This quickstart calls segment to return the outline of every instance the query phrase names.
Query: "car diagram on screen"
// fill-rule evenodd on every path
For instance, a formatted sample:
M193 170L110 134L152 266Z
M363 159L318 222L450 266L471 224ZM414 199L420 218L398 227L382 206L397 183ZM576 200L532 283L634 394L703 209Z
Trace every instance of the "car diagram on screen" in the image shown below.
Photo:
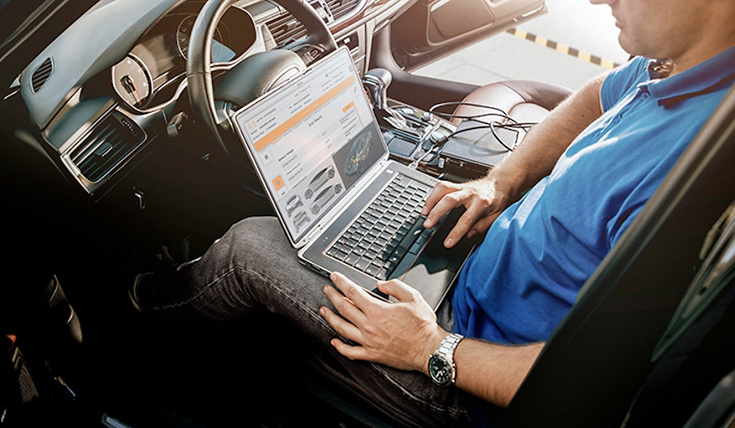
M309 224L311 220L308 215L305 211L300 211L296 216L294 220L294 224L296 228L296 233L299 233L302 227Z
M311 199L316 191L317 191L325 185L330 180L335 177L335 171L333 166L327 166L318 172L312 179L309 184L307 189L304 194L306 199Z
M301 199L298 195L295 195L288 199L288 200L286 204L287 213L289 217L300 207L304 205Z
M364 172L366 166L366 162L373 140L373 133L367 132L359 136L352 146L346 160L344 171L349 176Z
M335 184L337 185L327 187L323 190L316 196L313 204L312 204L310 209L313 214L316 215L337 195L342 191L342 184Z

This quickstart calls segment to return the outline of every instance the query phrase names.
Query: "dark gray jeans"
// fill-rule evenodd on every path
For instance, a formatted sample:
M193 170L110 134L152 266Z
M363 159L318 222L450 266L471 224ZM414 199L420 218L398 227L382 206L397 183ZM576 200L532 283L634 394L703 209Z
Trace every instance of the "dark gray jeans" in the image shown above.
M329 342L337 334L317 312L321 306L332 306L322 290L329 280L298 263L295 251L290 245L277 219L251 217L236 224L200 258L180 266L168 277L153 281L143 281L137 290L139 302L143 311L156 317L161 316L175 320L216 322L233 320L254 309L264 308L274 313L284 316L310 336L313 340L335 354ZM385 410L400 413L416 421L422 426L460 426L469 423L466 394L453 387L447 388L436 387L423 373L401 371L377 364L352 361L337 355L336 359L360 386ZM451 305L446 303L438 311L439 323L450 332L453 322Z

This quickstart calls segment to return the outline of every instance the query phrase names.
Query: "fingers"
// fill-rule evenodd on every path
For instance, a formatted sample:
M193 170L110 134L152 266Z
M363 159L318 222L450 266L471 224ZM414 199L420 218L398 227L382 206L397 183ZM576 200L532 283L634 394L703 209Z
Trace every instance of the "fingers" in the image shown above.
M454 227L447 236L444 243L445 247L450 248L458 242L464 236L470 237L479 232L484 232L491 223L494 218L487 218L487 205L480 203L474 203L468 206L466 210L457 221Z
M371 361L374 359L371 353L365 348L361 346L356 346L347 344L341 340L335 338L330 342L335 349L342 355L352 360L362 360Z
M365 311L368 311L372 305L382 304L382 302L368 293L365 289L357 285L341 274L334 272L330 276L336 288L328 285L324 287L324 293L332 303L339 314L339 316L328 308L321 308L320 313L327 321L331 325L341 334L345 337L351 340L360 341L360 335L359 330L367 318Z
M370 304L374 304L380 301L371 295L362 287L356 284L343 275L337 272L333 272L330 276L330 278L336 287L341 291L343 295L353 303L355 307L360 308L366 307Z
M319 311L321 315L335 330L340 335L348 340L360 343L362 342L362 334L359 326L363 323L366 317L360 308L356 305L352 299L348 298L343 290L347 290L352 295L354 299L360 301L358 290L352 290L352 286L360 288L343 276L339 274L333 273L330 277L335 284L340 284L340 290L330 285L325 286L323 290L325 294L332 303L339 314L326 307L321 307Z
M326 307L320 308L320 314L340 336L348 341L354 342L354 344L349 344L340 339L332 339L331 343L339 353L350 359L359 360L374 360L375 356L361 344L366 342L361 329L367 317L361 308L371 305L383 303L381 301L373 297L362 288L351 281L341 274L332 272L331 278L336 288L328 285L324 287L324 292L337 310L338 314Z
M356 342L361 342L361 334L359 328L354 324L341 317L328 308L322 307L320 311L321 316L331 325L338 334L347 339Z
M499 211L504 206L503 197L497 193L494 183L482 180L459 184L444 182L439 182L427 198L422 214L428 216L423 226L427 228L433 227L445 214L458 207L463 206L467 209L458 220L444 242L445 247L451 248L464 236L470 237L478 233L485 232L496 218Z
M389 303L374 297L367 291L341 275L334 273L331 277L336 286L326 286L323 291L334 305L335 311L325 307L320 308L320 314L340 337L331 340L331 345L341 354L351 359L377 362L405 370L417 370L423 367L426 350L426 336L433 336L436 325L436 314L415 290L397 280L377 283L381 291L398 299L398 303Z
M429 228L434 226L438 220L458 205L452 205L454 201L445 199L445 196L459 190L459 188L456 184L442 181L440 181L429 194L420 214L428 217L424 224L424 227Z
M364 289L358 286L342 275L337 273L332 273L330 277L337 288L330 286L324 286L324 292L341 316L354 324L358 324L365 319L365 315L360 307L365 305L365 300L368 296Z
M436 314L434 310L426 301L418 290L398 280L395 279L387 282L378 282L378 287L380 291L395 298L398 305L405 304L406 307L411 307L410 311L416 316L436 322Z
M413 302L417 297L415 289L396 279L389 281L378 281L377 286L380 291L385 294L393 297L400 302Z
M427 197L423 208L421 214L426 216L431 211L437 202L442 199L444 195L450 191L451 183L439 181L432 190Z
M476 234L480 234L486 232L490 227L495 220L496 220L500 213L498 212L491 215L486 216L475 223L475 224L470 230L467 235L468 239L476 235Z

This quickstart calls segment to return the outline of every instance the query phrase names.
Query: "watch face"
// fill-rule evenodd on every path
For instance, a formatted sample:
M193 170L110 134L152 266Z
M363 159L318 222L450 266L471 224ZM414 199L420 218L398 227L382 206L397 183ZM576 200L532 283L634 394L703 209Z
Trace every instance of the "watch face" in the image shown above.
M449 363L443 358L437 355L432 355L429 361L428 370L431 379L438 385L442 386L449 385L452 381L452 369Z

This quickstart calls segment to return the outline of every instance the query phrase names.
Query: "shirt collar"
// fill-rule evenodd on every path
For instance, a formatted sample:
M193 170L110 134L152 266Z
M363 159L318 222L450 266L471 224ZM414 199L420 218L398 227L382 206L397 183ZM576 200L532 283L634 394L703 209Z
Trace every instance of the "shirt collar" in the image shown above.
M735 45L717 55L681 73L662 79L653 79L640 84L639 88L647 90L657 100L660 105L669 105L688 98L715 90L721 85L728 84L735 78Z

